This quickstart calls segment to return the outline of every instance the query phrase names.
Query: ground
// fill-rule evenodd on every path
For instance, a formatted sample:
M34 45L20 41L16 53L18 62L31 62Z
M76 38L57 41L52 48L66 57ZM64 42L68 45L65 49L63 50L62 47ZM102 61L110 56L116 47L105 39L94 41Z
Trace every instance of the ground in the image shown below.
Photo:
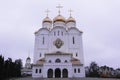
M22 78L13 78L9 80L120 80L120 79L116 79L106 78L51 78L47 79L49 78L45 79L46 78L42 79L38 78L35 79L31 77L26 77Z

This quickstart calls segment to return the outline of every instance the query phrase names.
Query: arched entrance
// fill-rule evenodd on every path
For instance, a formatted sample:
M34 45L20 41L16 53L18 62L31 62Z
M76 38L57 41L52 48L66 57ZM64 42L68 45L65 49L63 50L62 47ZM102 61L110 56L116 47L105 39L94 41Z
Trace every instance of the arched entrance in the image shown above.
M62 74L63 78L67 78L68 76L68 70L67 69L63 69L62 72Z
M58 68L56 68L55 71L55 78L60 78L61 76L61 70Z
M48 78L53 78L53 70L52 69L48 69L48 70L47 74Z

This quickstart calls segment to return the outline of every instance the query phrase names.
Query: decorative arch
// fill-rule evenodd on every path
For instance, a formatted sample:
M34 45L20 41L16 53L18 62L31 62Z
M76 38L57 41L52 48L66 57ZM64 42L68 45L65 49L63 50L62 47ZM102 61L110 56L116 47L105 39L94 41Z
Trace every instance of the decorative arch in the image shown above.
M47 74L48 78L53 78L53 69L48 69L48 70Z
M59 58L55 60L56 63L60 63L61 61Z

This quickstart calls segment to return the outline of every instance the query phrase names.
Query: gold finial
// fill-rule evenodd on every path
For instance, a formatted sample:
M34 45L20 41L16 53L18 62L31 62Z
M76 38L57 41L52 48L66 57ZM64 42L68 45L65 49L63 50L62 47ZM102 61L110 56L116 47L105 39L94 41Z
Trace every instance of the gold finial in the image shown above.
M48 9L45 11L47 16L48 18L48 13L50 12Z
M62 8L64 7L59 4L56 8L58 8L59 9L58 12L60 16L60 8Z
M70 9L69 11L70 13L70 17L71 17L73 10Z

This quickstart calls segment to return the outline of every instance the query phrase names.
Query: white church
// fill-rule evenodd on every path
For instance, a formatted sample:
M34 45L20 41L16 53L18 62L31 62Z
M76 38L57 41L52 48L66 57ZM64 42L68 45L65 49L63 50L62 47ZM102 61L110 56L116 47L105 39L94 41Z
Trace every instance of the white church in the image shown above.
M78 29L76 25L76 21L71 15L71 11L70 9L70 14L68 19L66 19L61 15L60 10L60 8L63 6L58 6L59 9L58 14L53 20L48 17L48 12L46 18L43 19L42 24L42 28L35 32L35 37L34 54L34 59L32 71L32 77L35 78L74 78L85 77L84 61L83 52L82 35L83 32Z

